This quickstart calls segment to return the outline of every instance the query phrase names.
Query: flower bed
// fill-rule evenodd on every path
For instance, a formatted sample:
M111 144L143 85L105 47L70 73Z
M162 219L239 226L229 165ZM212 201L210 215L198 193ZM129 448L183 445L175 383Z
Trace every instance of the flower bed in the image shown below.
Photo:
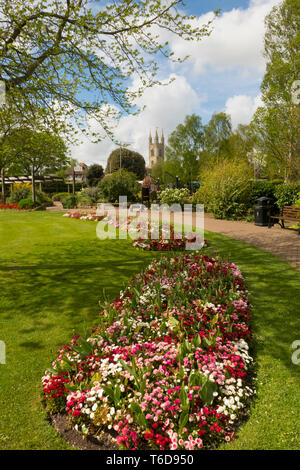
M148 238L140 237L133 241L133 246L140 249L148 251L181 251L186 250L187 243L196 243L196 237L191 234L186 236L180 234L180 238L176 238L176 233L172 224L170 227L167 231L167 235L164 233L163 226L160 232L160 237L157 239ZM208 242L204 238L202 247L208 247Z
M63 217L73 218L83 220L99 221L104 220L110 224L121 230L128 230L128 233L133 232L138 233L143 232L143 236L139 237L133 241L133 246L140 249L150 251L181 251L186 250L187 243L196 243L196 238L193 234L183 235L181 234L178 236L174 229L174 224L167 225L155 222L150 223L147 221L140 222L140 221L135 222L134 217L128 217L124 220L120 221L115 217L110 217L98 216L95 214L83 214L79 212L74 212L72 213L65 213ZM151 234L155 231L158 231L159 236L156 238L151 238ZM203 243L203 247L208 247L208 242L204 238Z
M243 277L235 265L196 253L153 261L145 271L131 280L129 287L113 302L102 307L100 324L91 333L87 340L76 336L71 343L61 348L57 357L42 379L44 402L49 413L66 413L72 426L82 434L94 436L100 440L103 433L111 433L121 449L188 449L213 448L223 441L230 441L242 416L246 413L254 390L249 384L252 361L247 347L252 335L249 327L250 307Z
M12 210L10 209L17 210L24 210L27 208L20 208L18 205L18 203L14 203L12 204L4 204L0 205L0 209L8 209Z
M63 213L63 217L72 218L83 220L96 221L100 221L105 217L103 216L97 216L96 213L84 214L85 213L75 212L68 212L64 214Z

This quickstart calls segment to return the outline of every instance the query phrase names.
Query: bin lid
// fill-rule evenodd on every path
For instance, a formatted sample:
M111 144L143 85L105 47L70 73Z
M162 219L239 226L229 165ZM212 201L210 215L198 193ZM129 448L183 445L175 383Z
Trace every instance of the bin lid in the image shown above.
M270 198L264 196L262 197L261 197L255 200L257 201L254 202L258 203L261 203L262 205L266 205L270 202Z

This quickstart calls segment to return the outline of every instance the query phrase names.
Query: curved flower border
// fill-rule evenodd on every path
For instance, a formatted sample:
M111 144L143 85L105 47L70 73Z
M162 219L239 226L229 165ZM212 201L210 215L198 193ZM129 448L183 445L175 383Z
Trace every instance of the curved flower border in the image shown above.
M248 409L251 398L255 391L249 384L253 360L249 353L251 334L249 326L250 308L247 292L242 274L236 265L195 253L191 253L172 258L162 258L153 262L146 270L131 280L130 284L113 303L102 306L101 321L86 340L76 336L71 343L61 348L57 357L42 379L44 402L49 413L68 413L70 425L84 435L91 435L99 439L103 433L111 433L121 449L157 449L164 450L213 448L223 441L229 441L234 437L237 424Z

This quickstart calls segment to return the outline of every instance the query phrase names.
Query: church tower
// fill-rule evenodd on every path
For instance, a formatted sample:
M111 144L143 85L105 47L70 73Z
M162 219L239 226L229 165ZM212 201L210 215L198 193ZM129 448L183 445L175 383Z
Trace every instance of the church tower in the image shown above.
M160 161L164 161L164 137L163 130L161 136L161 140L159 143L159 139L157 129L155 134L154 141L153 142L152 136L150 130L149 139L149 168L152 168L156 163Z

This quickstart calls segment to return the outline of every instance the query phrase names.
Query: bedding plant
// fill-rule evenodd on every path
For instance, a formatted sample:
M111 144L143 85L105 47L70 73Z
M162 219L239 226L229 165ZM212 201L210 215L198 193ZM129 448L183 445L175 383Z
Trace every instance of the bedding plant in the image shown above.
M192 252L171 258L164 257L154 261L146 270L133 278L128 287L111 303L101 306L100 324L90 332L87 339L77 336L68 344L60 348L58 355L42 379L44 404L50 414L63 413L68 415L69 424L82 434L92 436L101 441L103 434L112 436L121 449L158 449L162 450L215 448L219 443L232 440L242 417L246 416L254 389L250 380L253 361L248 351L251 334L249 326L250 306L243 276L236 265L214 258L210 258L198 252Z
M110 216L105 217L96 215L96 213L84 214L77 212L66 213L62 216L69 218L73 218L81 220L98 221L103 220L121 230L127 230L129 234L134 234L133 246L139 249L149 251L185 251L188 243L195 243L197 239L195 234L191 233L184 235L175 231L174 224L164 224L156 222L150 222L146 220L140 221L134 217L127 217L123 220L119 220L119 218ZM202 247L208 247L208 242L204 238ZM152 236L154 232L158 232L156 236Z

